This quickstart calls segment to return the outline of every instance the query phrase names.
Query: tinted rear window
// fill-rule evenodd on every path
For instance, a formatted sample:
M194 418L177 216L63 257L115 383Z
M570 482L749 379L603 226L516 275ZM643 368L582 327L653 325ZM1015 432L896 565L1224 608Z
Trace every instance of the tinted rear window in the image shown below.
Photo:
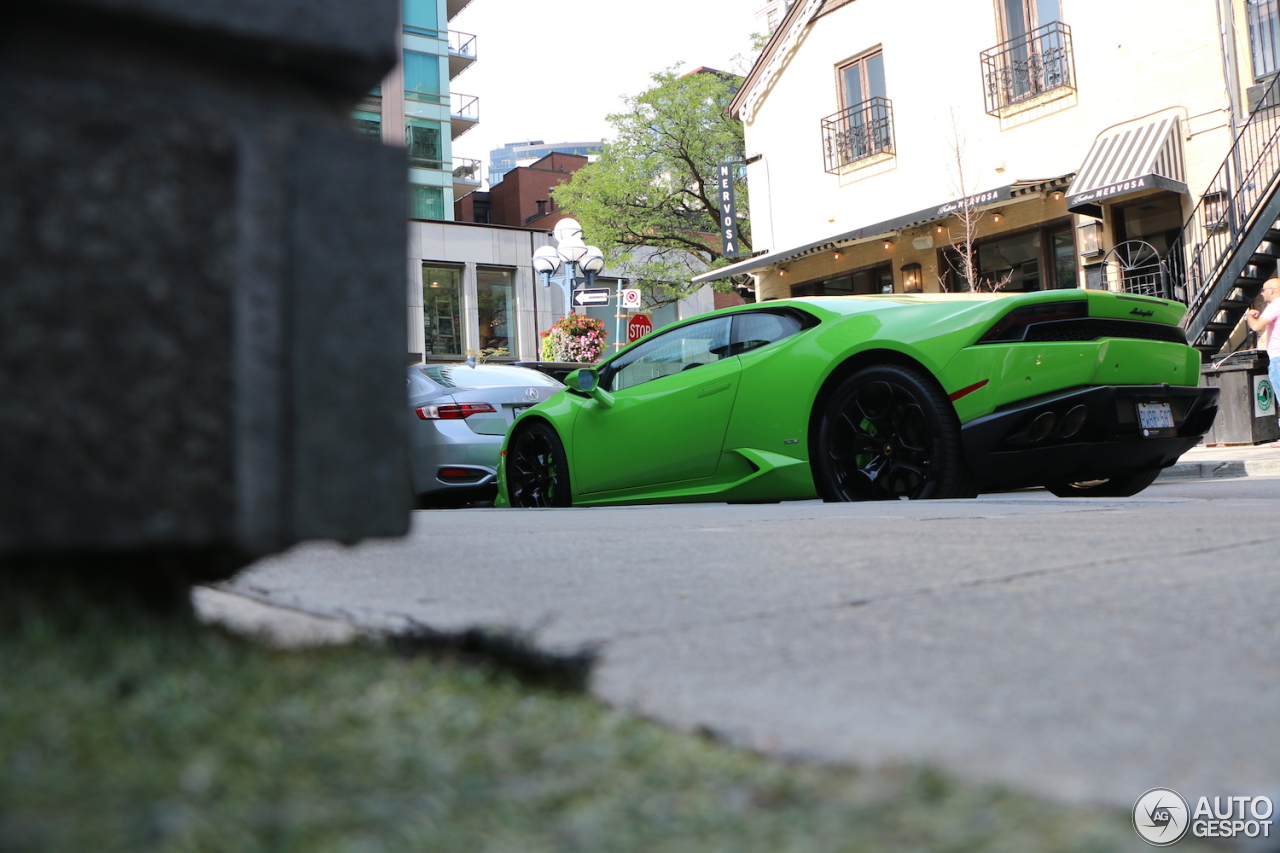
M799 332L802 328L800 321L795 316L773 313L754 312L735 315L733 335L733 354L741 353L776 342Z
M480 364L473 367L463 364L443 364L441 365L430 365L420 368L425 375L444 387L474 387L516 385L562 387L562 383L547 375L530 369L499 365Z

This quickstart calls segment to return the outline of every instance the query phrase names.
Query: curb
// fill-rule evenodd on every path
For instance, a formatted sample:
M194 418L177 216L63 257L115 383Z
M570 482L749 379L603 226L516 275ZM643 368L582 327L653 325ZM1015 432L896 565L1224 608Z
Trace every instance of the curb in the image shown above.
M1199 479L1221 479L1254 476L1280 476L1280 459L1235 460L1208 460L1200 462L1180 462L1163 471L1155 482L1179 481Z
M347 643L366 632L352 622L333 617L321 616L276 604L270 604L239 593L206 586L195 586L192 591L192 603L200 622L219 624L235 632L257 636L274 646L282 648L294 648Z
M1237 478L1249 476L1244 461L1240 460L1228 461L1180 462L1164 470L1155 482L1163 482L1173 480L1210 479L1223 478Z

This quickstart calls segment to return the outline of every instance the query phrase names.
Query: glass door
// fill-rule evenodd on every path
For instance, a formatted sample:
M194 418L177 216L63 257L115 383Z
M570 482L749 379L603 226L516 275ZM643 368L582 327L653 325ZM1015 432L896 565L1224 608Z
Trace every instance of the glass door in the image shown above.
M847 153L846 162L863 158L890 147L888 114L882 53L876 52L841 67L842 96L846 119L845 126Z

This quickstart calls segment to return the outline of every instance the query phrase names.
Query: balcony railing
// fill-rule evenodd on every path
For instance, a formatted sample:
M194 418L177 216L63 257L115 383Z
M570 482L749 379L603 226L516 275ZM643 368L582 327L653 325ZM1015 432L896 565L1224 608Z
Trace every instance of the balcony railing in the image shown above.
M481 163L478 159L454 157L452 173L455 184L460 183L474 184L479 185L480 181L479 174Z
M448 30L449 49L450 53L473 58L476 56L476 36L458 31Z
M822 120L822 131L825 171L832 174L839 174L844 168L878 154L893 154L894 143L891 101L885 98L875 97Z
M476 126L479 120L479 97L457 93L452 93L450 111L451 138L456 139L467 131Z
M458 93L452 93L450 111L452 117L473 121L478 121L479 100L478 96L467 95Z
M1031 32L981 52L986 112L996 117L1006 108L1057 90L1075 90L1074 64L1070 28L1062 22L1053 22Z
M404 96L406 100L430 104L441 105L445 103L446 96L439 92L426 88L414 90L405 89Z
M476 36L469 34L451 30L448 32L449 54L448 60L450 81L476 62Z

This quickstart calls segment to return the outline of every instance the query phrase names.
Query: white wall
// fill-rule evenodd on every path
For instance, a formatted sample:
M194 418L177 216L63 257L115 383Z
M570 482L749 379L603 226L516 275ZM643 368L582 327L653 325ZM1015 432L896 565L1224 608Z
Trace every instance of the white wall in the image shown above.
M1230 142L1227 94L1214 0L1120 0L1062 0L1063 21L1071 28L1077 91L1073 95L1003 119L985 114L979 52L999 43L994 0L962 0L927 3L927 12L896 0L856 0L815 21L775 81L756 114L746 125L747 154L764 153L764 160L750 166L751 211L757 249L782 250L940 204L966 193L1001 187L1019 180L1047 178L1077 171L1096 136L1110 126L1173 107L1182 115L1189 185L1193 193L1204 186L1219 165ZM885 165L838 176L824 173L820 120L840 110L837 69L842 62L878 46L883 48L887 95L892 103L897 156ZM962 137L966 187L958 186L950 144L953 112Z
M529 260L535 249L550 242L549 235L539 232L442 221L415 221L409 222L407 286L407 316L411 352L423 351L422 266L424 261L463 267L463 349L480 350L476 296L476 269L481 266L511 270L514 274L517 312L515 324L518 350L512 354L529 361L537 358L538 330L547 328L552 321L552 310L558 317L563 311L562 298L557 291L553 305L550 290L559 291L554 285L549 289L535 283Z

